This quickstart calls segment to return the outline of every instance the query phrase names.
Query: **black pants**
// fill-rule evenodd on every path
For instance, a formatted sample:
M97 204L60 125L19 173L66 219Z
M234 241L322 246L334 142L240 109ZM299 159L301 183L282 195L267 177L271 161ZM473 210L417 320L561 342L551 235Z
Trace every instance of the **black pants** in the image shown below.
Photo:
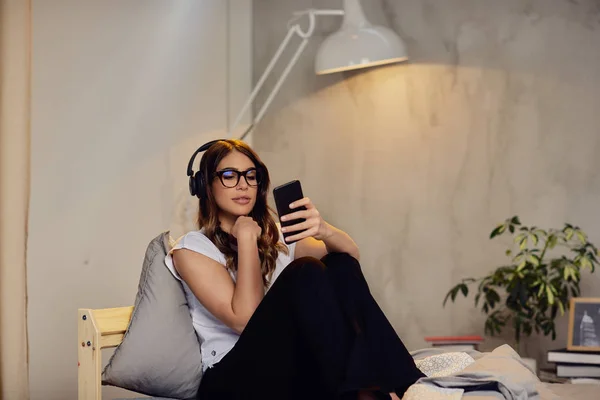
M377 389L382 393L396 392L400 398L407 388L423 375L372 296L357 260L346 254L332 253L319 260L312 258L303 258L293 261L280 275L257 308L233 349L216 365L208 369L203 377L197 399L322 399L355 398L359 389Z

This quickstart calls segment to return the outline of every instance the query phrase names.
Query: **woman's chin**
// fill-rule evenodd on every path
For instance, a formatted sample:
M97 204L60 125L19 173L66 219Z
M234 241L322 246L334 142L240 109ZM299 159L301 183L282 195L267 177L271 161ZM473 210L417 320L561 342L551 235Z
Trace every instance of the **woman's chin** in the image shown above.
M233 204L230 210L230 213L239 217L240 216L245 216L249 215L252 211L254 205L252 204L241 205L239 204Z

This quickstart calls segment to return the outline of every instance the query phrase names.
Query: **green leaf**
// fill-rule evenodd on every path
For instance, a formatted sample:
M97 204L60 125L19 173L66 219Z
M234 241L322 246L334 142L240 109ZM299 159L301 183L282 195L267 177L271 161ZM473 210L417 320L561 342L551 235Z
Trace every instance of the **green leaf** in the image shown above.
M514 225L510 224L512 225L509 225L509 229L510 233L514 233L515 229Z
M507 249L505 253L507 255L505 256L510 256L512 253L511 249Z
M587 239L586 234L583 232L578 230L576 233L577 236L579 240L582 244L586 243Z
M500 224L502 225L499 225L492 231L490 235L490 239L491 239L501 234L505 231L506 228L504 224Z
M550 286L546 286L546 293L548 298L548 302L550 305L554 304L554 296L553 291L552 291Z
M468 294L468 288L466 284L462 284L461 286L461 290L464 296L466 297Z
M527 235L526 233L522 233L518 235L514 238L514 243L521 243L523 239L524 239L528 236Z
M523 260L518 266L516 270L518 272L522 271L525 267L527 263L526 260Z
M551 319L555 319L557 315L558 309L557 303L561 301L560 300L559 298L551 308L551 312L550 317Z
M582 269L583 269L587 267L592 268L592 264L589 259L585 256L583 256L582 258L581 256L580 263Z
M574 232L572 228L570 227L566 227L564 231L566 240L569 241L573 236Z
M528 242L528 238L526 237L522 239L520 243L520 246L519 246L521 250L525 249L527 246Z
M537 297L541 297L542 292L545 290L545 283L541 283L537 294Z
M516 225L521 225L521 224L520 220L518 216L514 216L513 218L512 216L511 222Z
M534 232L538 237L548 237L548 232L542 229L535 229Z
M556 246L557 242L557 236L553 235L550 235L548 239L547 244L549 249L552 249Z
M536 256L532 254L529 254L527 258L529 262L535 266L539 266L540 262L539 258Z
M537 246L539 241L539 236L536 234L532 234L534 235L531 235L532 240L535 246Z
M562 316L563 316L565 312L564 303L563 305L562 301L558 300L557 303L560 310L561 317Z
M445 305L449 298L452 302L454 302L456 295L457 290L458 292L458 285L457 285L448 292L443 302L443 306L445 306Z
M494 308L495 304L499 302L500 300L500 298L497 292L493 289L489 289L486 294L486 300L489 304L491 308Z
M485 331L486 334L492 336L494 335L494 329L492 321L491 321L488 319L490 318L486 319L484 327Z

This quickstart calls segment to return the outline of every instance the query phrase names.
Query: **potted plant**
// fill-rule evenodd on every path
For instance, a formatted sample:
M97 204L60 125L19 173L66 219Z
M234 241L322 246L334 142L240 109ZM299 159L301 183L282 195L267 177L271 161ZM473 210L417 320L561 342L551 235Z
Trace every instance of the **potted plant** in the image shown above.
M589 268L592 273L598 263L596 247L588 241L586 233L576 226L567 223L561 230L552 229L544 230L534 226L529 227L521 224L517 215L494 228L490 235L490 239L506 234L513 236L512 242L506 253L510 262L493 270L490 274L477 279L465 278L448 292L444 300L443 305L449 300L454 301L460 292L467 298L470 285L476 284L475 306L480 308L487 316L485 323L485 333L493 336L500 333L509 323L513 331L517 351L521 353L522 338L530 336L534 331L556 339L555 319L559 312L562 316L569 306L570 298L579 296L580 288L581 270Z

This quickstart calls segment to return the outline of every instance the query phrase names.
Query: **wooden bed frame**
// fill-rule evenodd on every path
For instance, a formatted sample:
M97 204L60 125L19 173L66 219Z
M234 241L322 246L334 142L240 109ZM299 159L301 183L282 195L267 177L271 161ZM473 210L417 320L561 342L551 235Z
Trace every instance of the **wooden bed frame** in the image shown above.
M101 380L102 364L101 349L116 347L121 343L130 321L134 306L116 308L100 309L78 309L78 400L102 400L102 387ZM567 389L571 387L582 390L582 394L576 397L581 400L593 398L597 392L597 385L568 385L554 384L560 389ZM564 398L574 398L570 394Z
M102 400L102 386L101 382L102 362L101 349L115 347L121 343L130 321L134 306L126 307L102 309L78 309L78 400Z

